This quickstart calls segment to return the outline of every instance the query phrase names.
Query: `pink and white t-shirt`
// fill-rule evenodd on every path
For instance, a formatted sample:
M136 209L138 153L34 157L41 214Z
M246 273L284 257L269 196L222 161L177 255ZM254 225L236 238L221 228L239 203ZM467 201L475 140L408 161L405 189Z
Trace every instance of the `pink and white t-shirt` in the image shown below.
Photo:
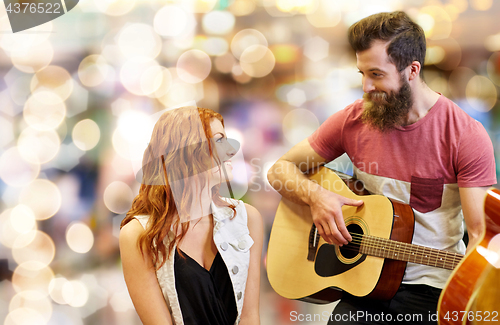
M367 190L374 194L384 195L411 205L415 215L414 244L460 253L465 253L465 245L462 240L464 230L462 212L458 187L467 187L490 186L496 184L496 173L493 148L490 138L482 125L467 114L450 100L441 95L427 115L413 124L382 133L361 121L363 100L358 100L328 118L308 139L311 147L329 162L346 152L353 163L354 175L363 181ZM451 271L412 263L408 263L403 283L424 284L439 288L443 288Z

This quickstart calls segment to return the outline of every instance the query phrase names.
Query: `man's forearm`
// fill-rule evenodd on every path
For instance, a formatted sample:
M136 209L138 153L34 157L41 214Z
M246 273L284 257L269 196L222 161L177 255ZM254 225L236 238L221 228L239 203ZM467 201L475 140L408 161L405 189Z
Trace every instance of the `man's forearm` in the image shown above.
M310 181L294 163L284 160L278 160L271 168L268 173L268 179L272 187L284 197L293 202L299 204L310 205L311 203L312 193L316 192L320 186L316 183Z

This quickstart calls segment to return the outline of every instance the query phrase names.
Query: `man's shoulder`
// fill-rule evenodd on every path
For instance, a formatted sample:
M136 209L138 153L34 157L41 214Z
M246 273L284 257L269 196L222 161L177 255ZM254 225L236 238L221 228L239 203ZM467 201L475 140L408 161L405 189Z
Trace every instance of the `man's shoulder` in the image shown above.
M343 119L353 121L358 121L361 116L363 112L363 106L364 100L362 99L358 99L336 113L330 116L330 118L342 117Z
M455 118L455 119L459 119L464 121L466 122L470 122L474 120L471 116L464 111L459 105L452 100L448 98L443 95L442 94L438 102L438 103L442 109L441 111L445 114L449 115Z
M364 111L363 110L364 99L358 99L351 104L345 107L345 110L355 113L360 112Z

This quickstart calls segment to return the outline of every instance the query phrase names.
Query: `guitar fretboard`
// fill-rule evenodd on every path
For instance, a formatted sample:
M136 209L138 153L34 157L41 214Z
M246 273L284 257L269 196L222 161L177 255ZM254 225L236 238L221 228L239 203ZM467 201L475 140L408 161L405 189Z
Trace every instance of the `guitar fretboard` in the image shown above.
M360 253L373 256L421 264L436 267L453 270L460 261L464 255L422 246L399 242L388 239L366 235L363 235L360 247Z

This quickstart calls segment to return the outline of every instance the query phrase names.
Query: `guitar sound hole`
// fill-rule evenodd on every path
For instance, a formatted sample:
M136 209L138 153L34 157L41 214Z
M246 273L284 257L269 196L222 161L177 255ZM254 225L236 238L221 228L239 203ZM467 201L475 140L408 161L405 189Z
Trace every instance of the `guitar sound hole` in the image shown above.
M348 230L352 237L352 241L347 245L340 247L339 248L341 255L345 257L346 259L350 259L356 257L359 253L360 246L361 240L361 235L363 234L363 230L362 229L359 225L355 224L351 224L347 226L347 230Z

